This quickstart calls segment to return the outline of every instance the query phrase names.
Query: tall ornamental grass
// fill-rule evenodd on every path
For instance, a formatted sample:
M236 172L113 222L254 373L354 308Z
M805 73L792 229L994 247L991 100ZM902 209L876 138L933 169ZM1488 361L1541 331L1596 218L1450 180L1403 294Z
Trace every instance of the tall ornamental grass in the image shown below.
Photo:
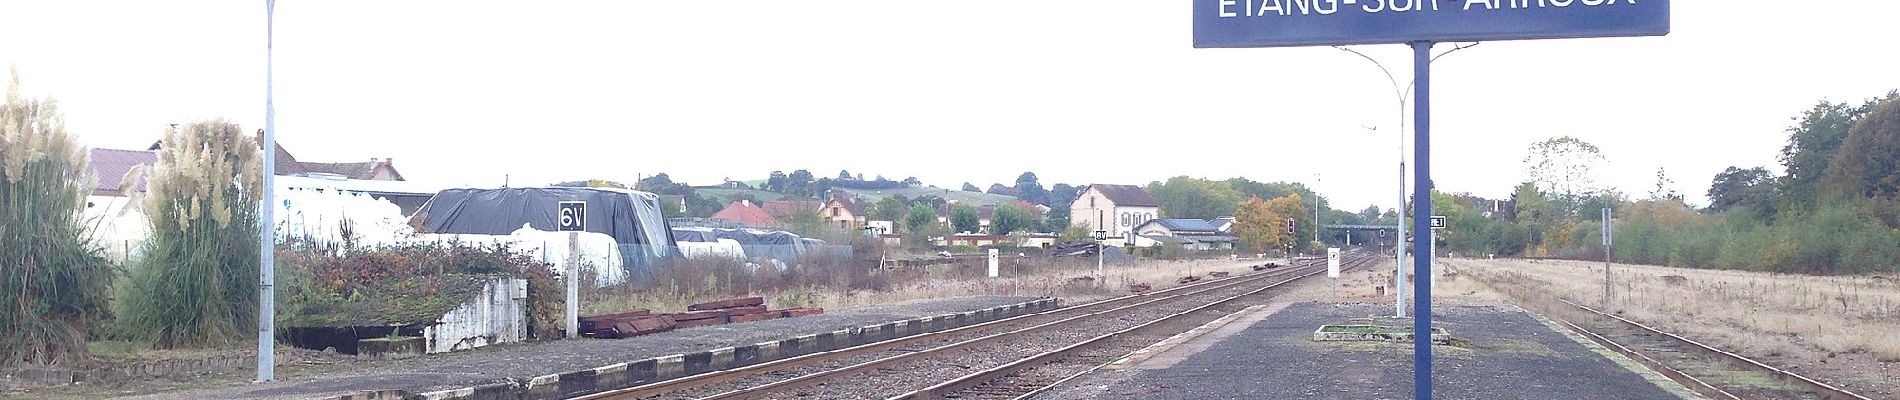
M139 203L152 227L143 255L131 269L118 306L121 327L129 338L146 341L158 348L214 347L234 343L252 332L257 324L259 240L257 229L262 182L262 154L257 141L233 123L221 119L191 123L166 134L158 161L150 173L147 196Z
M66 131L54 101L20 98L16 70L0 111L0 358L0 366L57 363L65 358L84 354L88 328L108 317L107 298L113 277L112 267L90 240L82 216L86 196L93 182L86 169L86 152Z

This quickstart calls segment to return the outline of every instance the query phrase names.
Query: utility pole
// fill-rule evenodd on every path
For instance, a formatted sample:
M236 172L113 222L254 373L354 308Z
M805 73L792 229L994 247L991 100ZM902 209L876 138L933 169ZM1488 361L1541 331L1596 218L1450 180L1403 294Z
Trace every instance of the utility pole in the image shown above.
M266 0L267 26L266 110L264 136L261 148L264 155L263 190L259 230L260 264L259 308L256 382L268 382L274 380L274 245L275 239L273 213L275 147L273 73L274 0Z

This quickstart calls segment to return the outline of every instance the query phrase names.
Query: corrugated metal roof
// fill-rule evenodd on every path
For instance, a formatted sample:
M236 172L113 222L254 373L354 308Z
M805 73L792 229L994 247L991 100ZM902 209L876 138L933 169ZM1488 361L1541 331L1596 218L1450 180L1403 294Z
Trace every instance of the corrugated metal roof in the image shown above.
M1203 220L1195 219L1158 219L1151 222L1156 223L1173 231L1196 231L1213 232L1218 230L1216 227Z

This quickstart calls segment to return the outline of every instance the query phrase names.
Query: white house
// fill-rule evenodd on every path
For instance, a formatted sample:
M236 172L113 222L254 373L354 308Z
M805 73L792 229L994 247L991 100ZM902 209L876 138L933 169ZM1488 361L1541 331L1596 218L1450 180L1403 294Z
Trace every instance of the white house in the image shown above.
M1123 243L1140 224L1156 218L1159 212L1158 203L1139 186L1129 185L1093 184L1085 187L1080 195L1071 205L1071 224L1085 227L1091 231L1107 231L1107 236L1120 239Z

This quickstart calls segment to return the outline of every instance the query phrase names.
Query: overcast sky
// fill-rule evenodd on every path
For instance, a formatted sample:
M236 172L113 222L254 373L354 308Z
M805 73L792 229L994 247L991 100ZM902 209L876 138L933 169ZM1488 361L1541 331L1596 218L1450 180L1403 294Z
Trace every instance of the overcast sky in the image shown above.
M1008 0L941 2L856 1L418 2L283 0L277 8L276 93L279 140L301 160L341 162L388 156L409 180L449 186L499 187L507 174L517 186L585 178L624 180L660 172L693 184L761 178L770 170L808 169L822 177L844 170L899 179L910 175L942 187L1010 181L1032 170L1046 183L1143 183L1178 175L1310 182L1323 173L1320 189L1341 208L1395 205L1398 110L1391 85L1371 62L1331 48L1192 49L1189 3L1178 1L1067 2ZM1529 143L1567 134L1600 146L1609 160L1599 179L1639 198L1647 195L1661 166L1693 203L1702 203L1711 176L1730 165L1773 168L1791 118L1822 99L1859 101L1900 87L1900 53L1893 52L1892 27L1900 2L1871 0L1818 2L1684 0L1673 2L1673 33L1665 37L1488 43L1441 58L1434 66L1434 176L1441 190L1501 197L1526 177L1523 161ZM263 1L173 2L8 1L0 2L0 61L19 66L25 93L61 101L69 128L94 148L144 148L170 123L224 116L251 128L263 126L265 46ZM1411 77L1408 48L1392 45L1361 47L1405 82Z

